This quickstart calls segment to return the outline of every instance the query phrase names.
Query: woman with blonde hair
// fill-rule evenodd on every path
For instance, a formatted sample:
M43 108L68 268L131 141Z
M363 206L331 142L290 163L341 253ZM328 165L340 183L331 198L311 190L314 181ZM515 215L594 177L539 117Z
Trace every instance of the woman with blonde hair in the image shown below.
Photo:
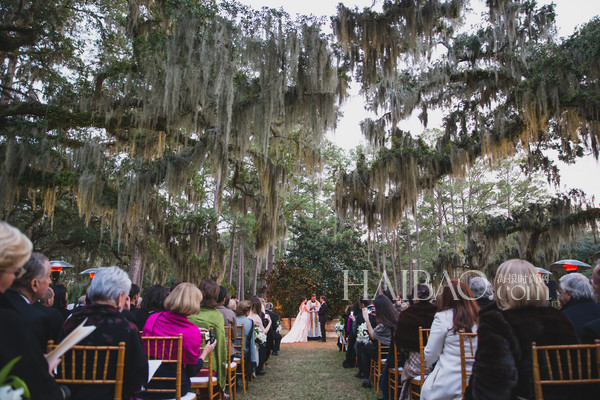
M530 399L535 398L532 371L532 341L540 345L577 344L578 340L573 327L569 321L560 311L549 306L548 289L534 266L526 260L513 259L505 262L499 266L494 283L495 298L496 304L482 309L479 316L478 345L472 375L465 393L465 399L494 399L523 398ZM556 386L546 390L547 385L544 389L544 399L585 398L585 386Z
M22 316L14 307L4 292L10 287L15 279L21 277L25 272L23 265L29 260L32 250L32 242L16 228L0 220L0 344L0 369L19 356L19 358L10 371L10 375L20 378L27 385L32 399L50 400L66 398L65 390L56 383L50 374L56 365L49 366L46 360L36 344L33 332Z
M168 311L154 313L149 316L144 326L143 336L177 336L181 333L183 338L182 349L182 360L181 395L185 395L190 389L190 377L196 375L201 369L207 356L216 347L216 341L211 344L207 344L201 352L202 334L198 327L188 320L188 316L200 313L200 307L203 297L201 291L194 285L190 283L180 283L165 299L164 304ZM155 376L175 376L175 364L162 364ZM164 398L172 398L175 392L160 394L144 394L140 397L151 399ZM154 350L161 354L163 350L159 345L159 349L150 349L150 356L155 356ZM152 382L150 388L158 388L159 383ZM170 357L177 358L175 346Z

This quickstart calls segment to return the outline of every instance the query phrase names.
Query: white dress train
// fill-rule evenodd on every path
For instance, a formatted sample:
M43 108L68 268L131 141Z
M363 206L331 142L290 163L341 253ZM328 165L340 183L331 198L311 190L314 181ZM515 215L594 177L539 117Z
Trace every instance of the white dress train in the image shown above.
M309 312L306 311L304 306L301 306L292 327L288 333L281 341L281 343L307 342L308 333L309 325Z

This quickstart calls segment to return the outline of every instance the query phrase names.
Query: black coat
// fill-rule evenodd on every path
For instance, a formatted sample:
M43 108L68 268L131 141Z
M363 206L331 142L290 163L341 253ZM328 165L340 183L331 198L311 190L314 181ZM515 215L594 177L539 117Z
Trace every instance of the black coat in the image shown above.
M326 302L322 302L320 308L318 312L318 315L321 322L323 321L327 321L328 306Z
M5 294L0 292L0 366L4 366L16 357L21 357L9 373L20 378L28 385L32 399L45 400L63 400L63 394L59 386L48 373L48 365L42 352L38 351L38 346L30 327L25 321L21 313L16 310Z
M128 399L135 393L139 391L142 385L147 383L148 373L148 364L139 332L136 325L126 319L114 306L99 304L90 304L78 312L73 313L63 326L59 338L64 338L87 318L86 326L95 325L96 329L87 337L82 340L80 344L96 346L105 345L116 346L120 342L125 342L126 346L124 367L123 390L123 399ZM114 387L103 385L81 385L77 386L71 385L72 400L80 399L91 400L111 399L114 395ZM116 359L109 367L109 371L116 371Z
M22 314L24 320L28 323L37 343L39 352L46 353L47 341L57 339L58 332L63 322L62 317L57 310L43 306L38 306L30 304L17 292L9 289L4 293L15 309Z
M582 332L580 338L582 343L586 343L593 344L596 339L600 339L600 318L588 323L584 325L581 331Z
M478 331L478 346L472 375L465 393L465 399L515 399L519 396L526 399L534 399L531 344L535 341L537 345L574 344L578 343L573 326L559 310L548 307L527 307L519 309L501 310L494 305L481 310ZM587 398L583 391L590 388L585 386L543 386L544 399L582 399Z
M577 301L571 300L561 308L561 310L574 326L577 335L580 339L581 337L583 326L589 322L600 318L600 305L592 301Z
M427 301L418 301L399 314L399 317L395 332L395 338L397 347L402 350L412 352L419 352L419 327L430 329L437 309L433 304Z

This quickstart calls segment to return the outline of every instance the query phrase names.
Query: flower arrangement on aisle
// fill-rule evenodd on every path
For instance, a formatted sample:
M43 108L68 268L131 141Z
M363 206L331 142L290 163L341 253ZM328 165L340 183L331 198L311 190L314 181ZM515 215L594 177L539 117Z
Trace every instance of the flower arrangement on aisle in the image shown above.
M357 336L356 341L359 343L367 344L371 342L366 323L363 323L357 327Z
M262 332L261 332L259 328L256 325L254 326L255 342L258 346L259 345L266 343L267 338L265 334Z
M9 374L13 367L21 357L19 356L12 360L0 369L0 399L7 400L21 400L24 398L30 398L30 393L25 382L16 376Z
M335 326L335 330L338 335L339 336L343 336L345 328L345 326L344 322L342 318L340 318L338 322L337 322Z

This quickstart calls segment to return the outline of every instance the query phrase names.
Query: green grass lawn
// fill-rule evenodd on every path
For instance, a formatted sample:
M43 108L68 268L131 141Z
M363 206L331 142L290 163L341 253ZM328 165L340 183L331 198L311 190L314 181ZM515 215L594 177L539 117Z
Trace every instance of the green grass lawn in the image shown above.
M357 369L342 369L342 363L345 358L345 353L338 351L335 338L329 338L326 343L315 342L288 344L281 344L280 356L271 356L265 370L266 374L253 379L248 388L245 396L240 386L238 397L242 400L274 400L278 399L319 400L329 400L344 399L359 400L366 399L373 400L377 398L373 389L366 389L361 387L362 380L354 377Z

